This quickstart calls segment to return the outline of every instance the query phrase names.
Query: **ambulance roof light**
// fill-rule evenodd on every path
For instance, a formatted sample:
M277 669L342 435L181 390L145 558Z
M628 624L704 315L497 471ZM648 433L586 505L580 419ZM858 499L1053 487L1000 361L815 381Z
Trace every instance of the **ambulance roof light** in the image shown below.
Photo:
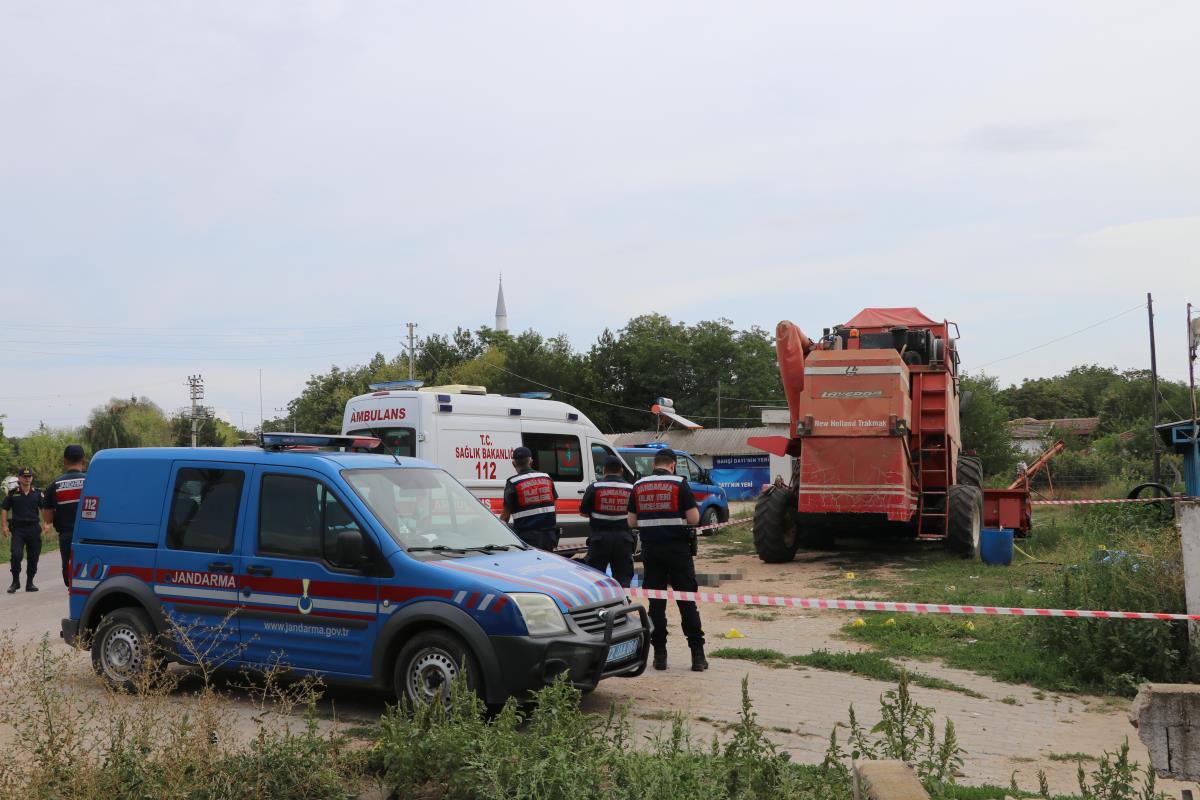
M372 391L399 390L415 390L420 388L424 385L422 380L397 380L393 381L387 381L368 384L368 388Z
M537 399L548 400L552 398L552 393L547 391L530 391L526 392L522 392L515 395L516 397L524 399Z

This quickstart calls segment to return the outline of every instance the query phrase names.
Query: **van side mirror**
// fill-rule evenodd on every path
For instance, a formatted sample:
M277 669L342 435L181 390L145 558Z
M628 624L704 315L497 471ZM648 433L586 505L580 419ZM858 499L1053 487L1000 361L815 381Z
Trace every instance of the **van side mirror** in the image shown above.
M338 534L335 547L335 557L337 565L344 568L364 569L368 567L362 533L358 530L345 530Z

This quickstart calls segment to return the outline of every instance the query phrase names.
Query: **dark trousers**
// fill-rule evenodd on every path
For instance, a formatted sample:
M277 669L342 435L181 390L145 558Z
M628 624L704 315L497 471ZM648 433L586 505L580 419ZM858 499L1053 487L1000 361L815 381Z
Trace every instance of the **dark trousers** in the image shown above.
M642 541L642 557L644 572L643 587L647 589L664 589L669 588L679 591L698 591L698 585L689 542L682 540L671 540L663 542ZM680 612L682 628L690 646L702 646L705 642L699 613L695 602L681 600L676 602ZM648 601L650 618L652 623L651 642L656 645L664 645L667 638L666 615L666 600L652 599Z
M19 582L22 558L27 558L26 574L28 579L32 579L36 575L42 544L41 531L35 529L25 531L11 530L11 562L10 566L13 576L14 582Z
M559 538L557 529L545 529L541 530L520 530L516 531L518 537L526 543L536 548L552 552L556 548Z
M70 585L70 578L69 574L70 566L72 543L72 534L68 533L64 534L60 533L58 538L60 554L62 566L62 573L64 584L69 587Z
M632 532L627 529L619 530L600 530L592 529L587 541L587 552L584 563L602 572L611 567L612 577L623 587L629 587L634 573L633 553L635 540Z

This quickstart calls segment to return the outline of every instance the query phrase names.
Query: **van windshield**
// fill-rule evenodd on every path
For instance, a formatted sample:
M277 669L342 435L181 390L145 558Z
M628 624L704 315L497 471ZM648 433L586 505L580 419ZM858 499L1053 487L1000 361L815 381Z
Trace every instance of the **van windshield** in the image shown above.
M524 544L481 501L445 472L434 469L394 467L396 468L345 470L341 474L397 542L407 550L443 552L522 548Z

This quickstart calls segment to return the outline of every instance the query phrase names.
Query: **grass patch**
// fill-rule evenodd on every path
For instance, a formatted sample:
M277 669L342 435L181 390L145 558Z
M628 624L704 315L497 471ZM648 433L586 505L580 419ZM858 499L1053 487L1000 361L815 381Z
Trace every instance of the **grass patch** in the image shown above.
M825 650L818 650L802 655L787 655L771 649L743 648L722 648L710 653L712 657L752 661L773 668L784 668L798 666L837 672L849 673L887 682L897 682L904 671L887 659L874 652L833 652ZM908 672L909 680L915 685L925 688L952 691L976 698L984 698L979 693L949 681L916 672Z
M719 529L706 536L701 536L699 540L699 553L701 557L721 559L739 555L754 555L755 551L750 521Z
M1096 761L1097 759L1095 756L1084 753L1077 752L1073 753L1055 753L1053 752L1048 754L1047 758L1052 761L1061 762L1067 762Z
M836 564L839 570L856 572L858 579L850 583L891 600L974 605L1164 611L1184 610L1178 535L1152 508L1107 506L1083 510L1068 508L1037 509L1033 535L1018 545L1034 559L1019 555L1011 568L991 567L942 552L928 551L919 558L901 553L874 555L864 563L851 560ZM1055 692L1087 692L1132 695L1141 681L1185 681L1192 677L1186 658L1186 626L1181 623L1137 621L927 616L901 614L889 619L865 614L863 624L843 628L844 636L872 645L881 655L943 660L948 665Z
M1006 696L998 701L1007 705L1015 706L1020 705L1019 701L1014 697L1010 696Z

